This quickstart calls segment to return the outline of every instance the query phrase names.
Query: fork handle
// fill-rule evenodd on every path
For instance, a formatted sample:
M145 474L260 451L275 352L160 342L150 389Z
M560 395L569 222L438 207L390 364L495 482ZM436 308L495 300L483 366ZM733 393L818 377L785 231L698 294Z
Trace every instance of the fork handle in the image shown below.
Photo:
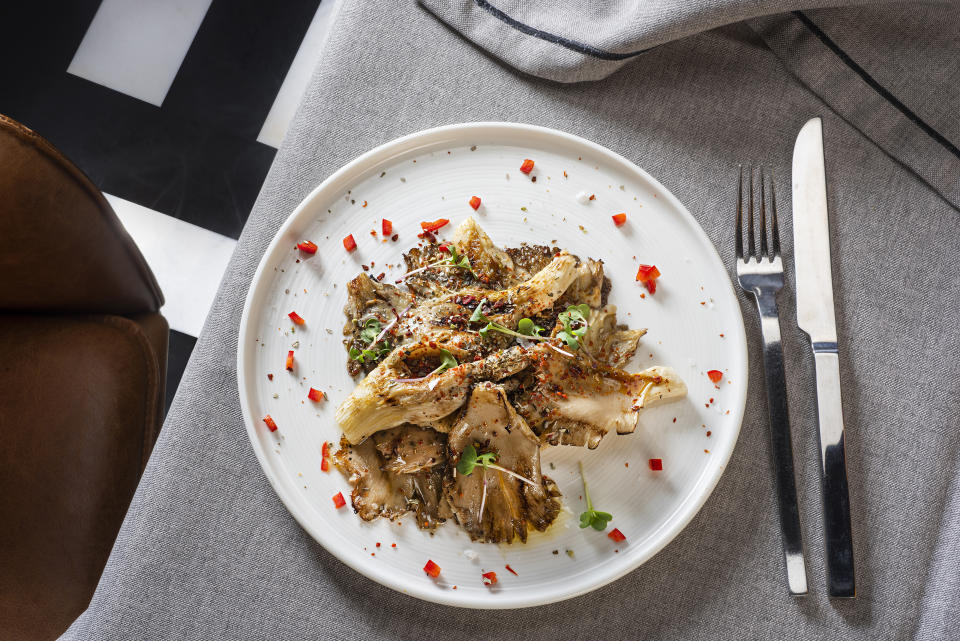
M775 293L760 294L756 292L764 346L763 355L771 440L773 470L777 493L783 547L789 591L793 595L807 594L807 580L794 467L780 327Z

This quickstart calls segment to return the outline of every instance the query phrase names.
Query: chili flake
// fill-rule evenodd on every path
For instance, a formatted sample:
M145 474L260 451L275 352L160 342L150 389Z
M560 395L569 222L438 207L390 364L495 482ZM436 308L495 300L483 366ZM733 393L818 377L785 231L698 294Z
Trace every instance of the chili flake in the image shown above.
M393 231L393 225L391 221L386 219L382 219L382 234L384 237L388 237L392 235Z
M294 365L294 351L290 350L287 355L285 363L285 368L289 371L293 371Z
M650 469L654 471L662 471L663 467L662 459L658 458L651 458L648 462Z
M288 317L297 325L305 325L305 320L301 317L294 311L293 311L288 314Z
M524 160L520 168L520 171L525 174L530 174L534 167L534 161L530 159L524 159Z
M344 238L342 242L344 247L346 251L351 252L355 250L357 246L356 242L352 234L351 234Z
M619 543L625 540L626 538L619 529L615 528L610 532L608 533L608 537L615 542Z
M613 221L616 226L619 227L625 224L626 220L626 213L619 213L612 216Z
M508 571L517 576L519 576L517 572L508 564L504 566ZM531 163L532 165L532 160Z
M482 573L482 579L483 585L487 586L494 585L498 583L497 574L493 571L489 571L491 572Z
M342 492L339 492L331 498L336 508L339 509L345 506L346 502L343 496Z
M706 373L708 377L714 384L719 383L723 376L722 372L718 370L711 370Z
M472 196L469 201L469 205L475 210L478 210L481 204L481 199L477 196Z
M311 401L318 402L325 398L325 394L320 390L310 387L309 391L307 396Z

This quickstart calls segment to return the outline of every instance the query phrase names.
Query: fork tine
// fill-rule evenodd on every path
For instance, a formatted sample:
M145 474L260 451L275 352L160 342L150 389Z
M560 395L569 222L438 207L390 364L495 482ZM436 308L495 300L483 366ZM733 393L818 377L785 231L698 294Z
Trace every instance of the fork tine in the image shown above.
M753 258L755 255L754 246L755 248L754 237L754 183L753 179L754 175L754 169L751 165L749 172L749 195L748 218L748 226L747 230L748 242L748 258Z
M773 169L770 167L771 210L772 224L772 241L771 258L775 258L779 256L781 252L780 246L775 189L775 175Z
M742 227L743 191L743 174L742 163L739 167L739 175L737 195L736 221L735 236L735 248L736 256L739 260L743 258Z
M759 213L760 217L759 226L760 241L759 258L762 258L768 255L767 239L766 216L765 187L765 173L762 166L760 168L760 209Z

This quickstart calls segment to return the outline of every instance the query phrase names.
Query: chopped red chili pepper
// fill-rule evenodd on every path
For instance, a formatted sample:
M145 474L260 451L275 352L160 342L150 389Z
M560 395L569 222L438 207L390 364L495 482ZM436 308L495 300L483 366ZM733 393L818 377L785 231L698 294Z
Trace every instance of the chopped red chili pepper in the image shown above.
M343 245L345 249L349 252L351 252L355 250L357 246L356 242L352 234L351 234L343 239Z
M420 224L424 232L431 233L435 232L450 222L448 219L442 218L432 222L421 222Z
M508 564L504 566L508 571L517 576L519 576L517 572ZM532 165L532 160L531 163Z
M443 243L438 246L438 250L442 253L450 253L449 245L447 243Z
M294 311L293 311L288 314L288 317L297 325L305 325L305 320L301 317Z
M294 350L289 350L286 359L285 367L287 371L292 371L294 367Z
M327 458L322 458L321 463L321 470L325 472L329 472L329 459Z
M644 283L650 280L654 280L660 277L661 274L655 265L647 265L641 264L638 269L636 280Z
M641 264L638 269L636 280L644 284L650 293L654 294L656 290L656 279L660 277L661 274L655 265L645 265Z
M474 210L478 210L481 204L481 200L478 196L474 196L469 199L469 204Z
M626 538L619 529L615 528L610 532L608 533L608 537L615 542L623 542Z
M723 376L722 372L718 370L711 370L707 372L707 375L714 384L719 383Z
M342 492L339 492L331 498L336 508L339 509L345 506L346 502L343 496Z
M382 233L384 237L388 237L392 235L393 231L393 225L391 221L386 219L382 219Z
M482 573L482 579L483 585L487 586L494 585L498 583L497 574L493 571L489 571L491 572Z
M322 445L321 454L323 458L330 456L329 447L329 443L325 441Z
M534 167L534 161L530 159L525 159L520 167L520 171L525 174L530 174Z
M662 459L658 458L651 458L648 462L650 469L654 471L661 471L663 468Z
M263 421L267 426L270 432L275 432L278 428L274 420L268 413L263 419Z
M430 559L426 564L423 569L426 574L433 578L437 578L441 572L441 568L435 563Z
M307 396L311 401L318 402L324 399L325 396L323 391L310 387L309 391Z
M309 254L314 254L318 251L318 246L314 243L308 240L305 240L297 244L297 248L303 252Z
M613 221L616 226L622 226L626 221L626 213L620 213L612 216Z

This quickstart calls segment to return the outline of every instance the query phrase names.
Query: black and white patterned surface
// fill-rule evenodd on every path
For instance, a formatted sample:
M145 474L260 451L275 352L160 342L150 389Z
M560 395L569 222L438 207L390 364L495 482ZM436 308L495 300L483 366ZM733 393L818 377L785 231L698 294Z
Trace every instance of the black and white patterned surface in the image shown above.
M166 399L169 405L226 265L319 54L336 4L335 0L293 0L280 5L262 0L77 0L52 7L38 2L4 6L0 29L0 110L46 137L85 172L106 195L154 270L168 302L162 311L172 326Z

